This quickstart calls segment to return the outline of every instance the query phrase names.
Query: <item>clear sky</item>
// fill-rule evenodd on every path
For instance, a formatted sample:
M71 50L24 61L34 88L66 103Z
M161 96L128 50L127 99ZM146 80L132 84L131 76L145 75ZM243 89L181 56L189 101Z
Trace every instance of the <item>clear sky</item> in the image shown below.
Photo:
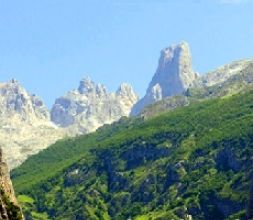
M77 87L81 77L90 76L94 81L104 83L109 90L115 90L121 82L130 82L139 95L143 95L155 71L161 49L175 43L185 40L190 44L193 60L194 70L201 73L206 72L231 61L244 58L253 58L253 0L21 0L0 0L0 81L6 81L16 77L30 92L39 95L50 107L56 98Z

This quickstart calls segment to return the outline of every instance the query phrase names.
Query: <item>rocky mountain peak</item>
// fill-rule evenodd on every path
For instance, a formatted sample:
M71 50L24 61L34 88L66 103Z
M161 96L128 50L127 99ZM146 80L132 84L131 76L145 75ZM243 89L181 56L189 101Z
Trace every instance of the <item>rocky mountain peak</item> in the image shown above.
M95 83L88 77L83 79L80 82L78 90L80 94L85 94L90 93L95 91L96 87Z
M85 133L93 131L102 125L106 123L111 123L117 120L123 116L128 116L132 107L137 101L138 97L135 93L130 85L126 84L122 84L119 88L116 93L112 93L107 91L104 85L94 83L90 78L86 78L81 81L79 87L77 91L76 90L69 92L64 96L57 99L51 111L51 120L59 126L62 127L69 128L77 134L81 133Z
M96 85L96 94L99 96L103 96L107 94L107 90L105 86L103 84L99 83Z
M40 98L34 95L30 95L21 85L17 80L13 79L12 80L6 83L0 83L0 115L3 116L9 116L14 115L21 120L25 120L30 121L37 118L42 119L49 119L49 113L46 107Z
M138 99L138 98L131 85L126 83L122 83L119 87L116 92L116 95L121 96L123 96L128 97L136 99L134 100Z
M187 59L191 58L190 49L188 43L184 42L182 42L178 44L174 44L168 47L161 50L160 62L163 63L167 63L165 62L172 61L173 59L177 59L174 61L178 61L178 57L181 55L184 55Z
M190 50L188 44L185 42L181 42L181 43L173 45L162 50L160 56L157 69L151 81L144 97L133 107L132 114L135 115L139 113L145 106L153 103L165 97L182 94L192 83L199 76L195 73L192 68L192 60Z
M41 99L37 96L28 92L17 80L13 79L8 82L0 83L0 144L2 147L6 157L6 161L11 169L15 167L25 160L27 156L35 153L53 143L58 138L62 136L61 132L59 132L55 125L50 120L50 115L48 110Z
M173 95L182 93L196 78L196 73L192 69L192 60L190 50L188 44L185 42L179 43L181 44L171 46L162 50L159 61L157 70L149 86L147 92L151 92L153 87L159 84L161 88L162 92L162 96L165 97Z

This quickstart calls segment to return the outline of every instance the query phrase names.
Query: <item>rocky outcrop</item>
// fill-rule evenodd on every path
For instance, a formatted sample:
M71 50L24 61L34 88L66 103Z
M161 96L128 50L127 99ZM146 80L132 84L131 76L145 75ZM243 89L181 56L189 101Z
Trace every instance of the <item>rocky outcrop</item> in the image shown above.
M131 111L131 115L140 115L144 117L150 117L165 111L170 110L182 106L188 105L190 101L189 96L195 100L217 97L222 97L235 94L246 89L249 86L253 84L253 61L248 59L236 61L233 62L220 67L215 70L199 76L192 68L192 63L190 51L188 44L185 42L179 43L181 44L171 46L162 50L158 65L156 72L146 92L145 96L136 103Z
M228 80L233 76L237 75L241 73L250 65L253 63L253 61L251 60L241 60L239 61L235 61L233 62L220 67L215 70L202 75L202 76L197 79L191 86L192 87L210 87L219 84L221 84Z
M183 94L192 83L193 81L197 79L198 75L193 71L192 66L192 61L189 47L186 42L179 43L181 44L171 46L162 50L161 53L157 70L151 82L150 83L145 95L133 108L131 114L135 115L139 114L144 107L162 99L170 96Z
M54 125L50 120L50 116L49 112L40 98L34 95L29 94L20 84L19 82L14 79L6 83L0 83L0 144L4 152L6 161L11 169L23 162L28 156L34 154L48 146L63 136L63 132Z
M0 148L0 219L7 220L22 220L23 216L20 208L15 197L14 192L10 178L10 177L7 165L2 159L2 151Z
M49 120L49 113L47 109L40 98L34 95L30 95L20 84L17 80L12 79L9 83L0 83L0 106L1 104L0 113L1 116L10 117L15 117L16 120L25 121L31 123L35 121L45 120Z
M205 74L203 74L197 78L181 96L172 96L164 98L163 99L145 107L140 111L139 115L145 118L153 117L163 112L175 109L176 108L189 105L191 101L192 102L199 101L205 99L215 98L229 96L245 91L251 87L253 83L253 60L243 60L239 61L235 61L229 64L227 64L215 70Z
M51 120L60 127L67 128L69 132L77 134L82 134L90 132L95 130L104 124L109 124L119 119L123 116L128 116L132 107L138 99L138 97L130 85L126 84L121 84L116 93L108 92L104 85L100 84L95 84L91 79L87 78L82 80L77 90L69 91L65 96L61 97L56 100L51 112Z

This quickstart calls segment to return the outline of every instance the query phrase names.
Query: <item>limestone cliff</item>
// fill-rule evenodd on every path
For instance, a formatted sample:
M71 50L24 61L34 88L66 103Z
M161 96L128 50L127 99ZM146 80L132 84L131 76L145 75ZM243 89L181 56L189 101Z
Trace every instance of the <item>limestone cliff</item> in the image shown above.
M11 169L22 163L28 156L34 154L48 146L63 136L63 132L50 121L50 116L49 112L39 97L30 94L23 88L19 82L15 80L11 80L10 82L0 83L0 144L4 152L6 161Z
M52 109L50 119L50 114L43 102L39 97L32 95L15 79L5 83L0 83L0 143L5 154L5 159L11 170L18 166L28 157L39 152L41 150L46 148L57 140L67 136L73 136L90 132L105 124L109 124L119 119L123 116L128 116L133 104L135 104L138 98L130 85L123 83L115 93L108 92L103 84L96 84L89 79L82 80L78 89L70 92L67 95L57 99Z
M200 101L200 100L213 98L230 96L236 94L240 92L247 91L253 84L253 60L241 60L232 62L200 76L194 81L183 95L179 96L175 96L167 97L151 105L149 105L142 109L139 115L145 118L149 118L159 114L162 112L171 110L179 107L188 105L192 102Z
M196 79L198 75L193 71L192 66L192 60L190 50L188 44L185 42L179 43L181 44L171 46L162 50L159 61L157 70L151 82L150 83L145 95L133 108L131 114L135 115L139 114L144 107L162 99L168 97L175 95L181 95L192 83Z
M123 116L128 116L132 107L138 99L138 97L130 85L124 83L120 85L118 89L115 93L111 92L108 92L104 85L100 84L95 84L91 79L87 78L82 80L77 90L70 91L64 96L57 99L51 111L51 119L55 124L68 130L69 133L80 134L88 133L95 130L99 127L104 124L109 124L119 119Z

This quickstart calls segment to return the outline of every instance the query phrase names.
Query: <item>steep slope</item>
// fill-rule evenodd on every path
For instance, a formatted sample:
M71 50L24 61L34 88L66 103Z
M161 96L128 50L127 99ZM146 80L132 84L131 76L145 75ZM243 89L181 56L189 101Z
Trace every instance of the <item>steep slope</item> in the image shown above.
M53 122L62 127L67 128L69 132L76 134L82 134L90 132L95 130L104 124L109 124L119 119L123 116L128 116L132 107L138 99L138 97L135 93L130 85L126 84L122 84L119 88L116 93L111 93L107 92L105 86L101 84L97 84L97 85L88 78L81 81L78 90L74 90L66 94L67 95L57 99L52 109L51 114L51 118Z
M192 83L197 77L197 75L192 69L192 61L189 47L186 42L179 43L181 44L171 46L162 50L161 53L157 69L155 75L150 83L145 96L140 100L136 104L133 108L131 114L135 115L139 114L144 107L162 99L170 96L177 95L181 95Z
M200 86L210 87L219 84L221 84L230 79L232 76L237 75L241 73L241 71L245 70L249 65L252 65L253 61L251 60L242 60L238 61L235 61L233 62L220 67L215 70L208 73L204 74L195 81L192 87L202 87Z
M19 168L12 172L14 185L29 216L32 210L42 213L50 219L168 219L197 219L214 220L243 218L252 179L253 129L253 90L225 98L209 100L183 107L145 121L138 119L123 119L109 126L105 126L94 133L84 136L59 142L29 159ZM32 205L23 199L24 195L33 201Z
M253 60L243 60L239 61L236 61L218 68L218 69L206 74L204 74L195 81L194 81L192 85L188 90L186 94L190 96L202 99L205 98L209 98L226 96L230 95L235 94L243 90L247 87L253 85Z
M23 216L20 208L15 197L14 192L10 178L8 169L7 164L3 162L2 157L2 150L0 147L0 219L9 220L22 220Z
M31 95L15 80L11 80L10 82L4 83L0 83L0 144L4 152L5 158L10 168L13 168L20 164L30 155L34 154L45 148L49 145L55 142L56 139L62 138L64 133L50 122L50 116L48 110L40 99L36 95Z

